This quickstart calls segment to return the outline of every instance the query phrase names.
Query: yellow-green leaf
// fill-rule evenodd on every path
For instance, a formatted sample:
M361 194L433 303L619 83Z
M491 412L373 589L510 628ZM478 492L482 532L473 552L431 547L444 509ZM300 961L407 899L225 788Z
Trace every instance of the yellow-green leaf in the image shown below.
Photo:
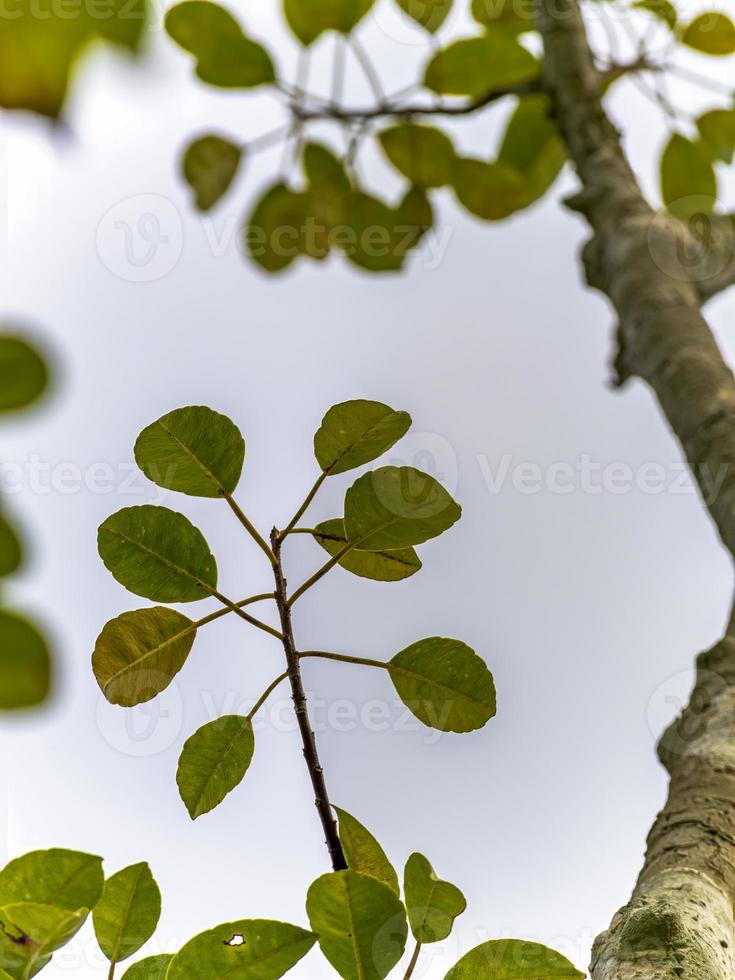
M735 152L735 110L715 109L702 114L697 121L697 125L702 142L702 149L707 152L713 159L729 164L733 163L733 156Z
M33 707L43 702L48 696L51 683L51 659L47 642L37 628L26 619L6 610L0 610L0 710L13 710Z
M161 894L147 863L141 863L121 870L106 881L101 898L93 910L93 922L97 940L105 956L113 963L118 963L130 957L148 941L157 927L161 912Z
M404 879L404 889L409 922L414 938L423 944L442 941L450 935L455 919L466 910L466 901L461 891L451 883L438 879L428 859L418 852L410 856L405 868Z
M397 411L380 402L357 399L337 404L327 411L314 438L314 450L317 461L325 475L337 475L375 460L393 446L409 429L412 421L410 415L403 411Z
M514 34L518 34L536 29L535 17L534 0L472 0L472 13L475 20L487 27L504 30Z
M720 56L727 56L735 53L735 25L729 16L717 11L705 12L697 17L684 29L681 37L682 43L698 51L709 55Z
M400 895L398 876L378 841L358 820L342 809L334 807L338 818L339 836L348 865L351 870L377 879L385 884L398 896Z
M661 162L661 189L663 201L676 217L686 218L696 213L712 210L716 201L718 189L716 176L711 161L702 146L677 133L672 136L664 150Z
M0 335L0 412L7 412L25 409L40 398L46 389L48 382L48 370L41 354L25 340L15 335L5 333ZM3 74L7 66L3 63Z
M458 198L465 208L480 219L487 221L495 221L504 219L526 206L529 192L527 181L517 168L504 163L496 162L487 163L483 161L472 159L458 160L453 187Z
M539 72L539 65L534 56L509 33L490 31L486 35L457 41L433 56L426 69L424 82L427 88L440 94L469 96L478 98L499 90L535 79Z
M361 577L376 581L387 582L401 581L413 575L422 568L422 564L413 548L388 551L350 551L340 559L339 564L348 571ZM315 529L314 538L332 557L336 556L347 543L343 520L338 518L320 523Z
M8 576L18 570L22 562L22 547L18 536L13 526L5 516L0 513L0 577Z
M182 161L182 174L193 191L197 208L202 211L207 211L214 207L227 192L237 174L243 154L243 148L224 137L215 134L208 134L194 140L187 148Z
M374 0L284 0L284 11L287 22L292 31L301 43L306 46L311 44L326 31L332 30L344 34L349 34L372 8Z
M217 807L232 790L237 787L244 777L253 758L255 743L251 719L239 716L225 716L205 725L186 741L180 760L177 773L177 782L180 794L193 820Z
M231 980L277 980L300 961L313 946L317 938L312 933L293 925L267 920L243 920L223 924L194 938L172 959L165 980L208 980L216 978Z
M431 34L435 33L443 24L451 11L453 0L397 0L399 7L411 18Z
M173 954L163 954L156 956L148 957L134 964L128 968L123 976L122 980L164 980L168 968L173 958Z
M62 849L51 849L28 853L11 861L0 873L0 904L5 905L27 902L52 906L68 911L74 911L79 908L93 909L101 895L104 882L101 858L85 853Z
M499 940L484 943L466 954L447 974L445 980L512 980L584 980L585 974L577 970L567 959L557 952L539 944L515 940Z
M551 108L547 95L531 95L521 99L507 126L498 156L498 162L516 169L525 179L527 186L527 204L531 203L541 197L552 185L560 173L566 160L565 146L551 115Z
M416 186L426 188L443 186L452 182L456 160L453 144L443 132L433 127L411 124L399 124L383 131L379 137L382 148L391 163Z

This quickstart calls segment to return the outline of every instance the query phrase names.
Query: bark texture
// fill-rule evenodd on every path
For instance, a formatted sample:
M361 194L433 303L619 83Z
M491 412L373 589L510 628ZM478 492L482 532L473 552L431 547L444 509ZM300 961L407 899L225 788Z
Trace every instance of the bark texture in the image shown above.
M601 104L601 77L595 68L577 0L538 0L538 20L545 46L545 83L583 189L569 204L587 218L593 235L583 254L588 283L606 293L618 316L619 351L616 364L620 382L636 375L650 385L695 474L705 503L730 554L735 552L735 381L702 314L701 303L729 281L734 271L723 260L721 235L717 254L686 226L655 213L642 194L622 148L619 135ZM610 928L595 944L591 969L594 980L735 980L735 628L732 624L721 644L699 657L696 686L690 704L660 742L659 757L671 776L670 795L650 834L645 863L630 903L616 914Z

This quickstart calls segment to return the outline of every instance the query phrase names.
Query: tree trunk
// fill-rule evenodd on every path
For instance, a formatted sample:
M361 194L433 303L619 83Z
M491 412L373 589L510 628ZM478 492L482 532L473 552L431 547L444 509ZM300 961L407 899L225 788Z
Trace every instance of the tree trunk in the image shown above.
M583 254L588 283L606 293L619 318L617 367L621 383L635 375L650 385L693 470L707 507L730 554L735 552L735 381L701 312L701 302L731 277L717 277L713 255L690 265L687 261L703 247L684 226L656 214L644 198L620 144L620 137L601 105L601 77L593 61L577 0L537 0L539 24L545 47L545 84L583 189L568 204L585 216L594 234ZM720 644L699 658L696 686L690 704L661 740L658 753L671 778L670 795L650 834L646 860L630 903L616 914L609 930L595 942L591 970L594 980L734 980L735 971L735 621Z

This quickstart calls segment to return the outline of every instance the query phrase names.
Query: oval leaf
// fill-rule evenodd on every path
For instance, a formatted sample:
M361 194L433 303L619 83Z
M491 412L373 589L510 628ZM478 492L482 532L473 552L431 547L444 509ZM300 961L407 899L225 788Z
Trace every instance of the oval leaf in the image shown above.
M307 196L292 190L282 182L278 182L267 190L257 203L251 216L243 230L243 242L245 251L255 263L268 273L280 273L289 267L297 258L305 253L304 237L307 218Z
M731 18L722 13L714 11L701 14L684 29L681 37L682 43L700 52L716 56L727 56L735 53L735 26Z
M245 455L245 442L239 430L231 420L207 407L195 406L171 411L143 430L136 443L135 456L137 464L147 477L159 486L194 496L214 498L234 492L240 479Z
M296 926L269 920L244 920L221 925L194 938L172 959L165 980L210 980L214 977L226 977L230 980L277 980L302 959L315 943L316 937L311 933Z
M346 980L383 980L403 956L408 932L405 908L388 885L372 877L349 870L326 875L316 880L309 890L307 898L307 913L313 930L318 936L322 952L340 976Z
M232 790L242 781L253 758L255 743L251 719L239 716L225 716L203 726L186 741L178 766L177 781L180 793L191 817L195 819L217 807Z
M417 718L429 727L448 732L469 732L483 727L496 714L496 694L494 680L486 664L470 647L458 640L433 637L418 641L397 654L390 662L388 667L394 686L401 699Z
M527 205L543 195L552 185L560 173L566 160L566 153L563 141L552 118L549 98L544 95L532 95L521 99L507 126L498 157L498 162L513 168L522 175L526 183Z
M453 181L456 158L452 142L441 130L428 126L409 124L399 124L383 131L379 137L382 148L392 164L416 186L428 188L445 186Z
M122 870L106 881L101 898L93 912L94 929L100 947L107 958L114 964L125 960L143 946L153 934L158 924L161 912L161 894L147 863L141 863Z
M661 162L661 191L664 202L672 213L681 218L687 218L693 214L712 210L717 198L717 180L711 161L701 146L680 134L673 134L664 151Z
M164 980L168 968L173 958L173 954L164 954L156 956L148 957L134 964L128 968L123 976L123 980Z
M536 29L534 0L472 0L472 13L474 18L484 26L502 30L512 34L518 34Z
M101 858L85 853L61 849L53 849L31 852L12 861L0 872L0 904L5 905L28 902L43 905L50 905L66 911L75 911L80 908L91 909L96 905L102 893L104 882Z
M14 411L26 408L41 397L48 385L48 371L45 363L38 351L22 338L8 334L0 334L0 412Z
M332 30L348 35L373 6L374 0L284 0L284 12L288 25L301 43L307 46L311 44L326 31Z
M539 72L539 64L533 56L509 34L493 31L482 36L458 41L434 55L427 67L424 80L426 87L440 94L469 96L479 98L497 90L517 85L535 78Z
M466 954L447 974L445 980L495 980L584 980L585 974L575 969L573 965L559 953L539 944L515 940L499 940L484 943Z
M703 148L712 158L728 164L732 164L735 151L735 110L716 109L703 114L697 121L697 126L702 140Z
M528 184L523 175L516 167L498 162L487 163L483 161L471 159L458 160L455 173L454 190L459 200L466 209L476 216L487 221L503 220L527 205L529 193Z
M186 662L196 636L196 624L179 612L163 607L126 612L106 624L97 641L92 659L93 672L103 693L110 703L130 707L146 702L165 690Z
M398 876L380 844L364 826L347 812L334 806L339 821L339 835L348 865L351 870L377 879L385 884L398 896L400 895Z
M238 172L243 154L242 148L223 137L213 134L208 134L193 141L187 149L182 162L183 176L194 192L196 207L202 211L207 211L216 205L228 190Z
M157 602L189 602L209 597L216 588L217 580L216 562L202 534L183 515L162 507L145 505L124 509L111 516L101 525L98 535L98 551L105 565L118 582L133 593Z
M83 926L88 916L88 909L84 908L72 911L53 906L30 902L19 902L0 906L0 919L3 925L3 937L0 943L0 958L9 971L17 971L16 976L23 979L34 976L46 964L53 953L68 943ZM13 945L18 956L8 955L7 945Z
M435 33L442 25L451 11L453 0L397 0L398 4L405 13L430 33Z
M0 577L12 574L18 570L22 562L22 547L16 531L7 519L0 513Z
M413 548L383 551L368 552L353 550L344 555L339 562L340 566L354 574L371 580L387 582L400 581L413 575L422 568L422 564ZM347 543L343 519L333 519L319 524L315 530L314 538L333 558Z
M35 626L27 620L8 611L0 611L0 710L24 709L38 705L48 697L51 683L51 659L47 642Z
M422 944L442 941L450 935L455 919L466 910L466 901L461 891L453 885L437 878L429 861L421 854L413 853L407 862L404 875L404 888L409 921L414 938Z
M315 457L326 475L335 475L360 466L377 458L393 446L409 429L412 421L408 413L395 410L379 402L363 400L352 400L334 406L328 410L314 438Z
M359 478L347 492L345 503L345 530L350 542L359 542L357 549L371 551L392 550L414 546L441 534L455 523L461 515L461 509L442 486L432 477L411 467L382 467Z

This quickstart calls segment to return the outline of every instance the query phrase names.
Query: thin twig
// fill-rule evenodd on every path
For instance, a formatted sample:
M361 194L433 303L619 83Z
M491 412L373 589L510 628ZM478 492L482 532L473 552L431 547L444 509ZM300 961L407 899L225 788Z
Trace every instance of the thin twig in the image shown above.
M247 718L252 721L254 717L267 700L270 695L282 682L288 678L288 670L277 677L267 688L255 704L252 710L248 713Z
M411 960L404 976L404 980L408 980L412 977L420 956L422 945L421 940L418 940Z
M279 533L280 540L284 538L291 533L292 533L297 523L305 513L321 487L328 474L326 472L322 472L307 495L304 501L284 530Z
M389 663L382 661L322 651L306 651L298 653L299 659L316 658L345 663L353 665L365 666L378 668L390 671L391 667Z
M272 550L230 494L224 494L224 498L238 519L256 543L267 556L272 566L275 560Z
M284 640L281 632L245 612L241 607L216 590L208 587L212 596L220 601L228 610L233 612L250 624L280 640Z

